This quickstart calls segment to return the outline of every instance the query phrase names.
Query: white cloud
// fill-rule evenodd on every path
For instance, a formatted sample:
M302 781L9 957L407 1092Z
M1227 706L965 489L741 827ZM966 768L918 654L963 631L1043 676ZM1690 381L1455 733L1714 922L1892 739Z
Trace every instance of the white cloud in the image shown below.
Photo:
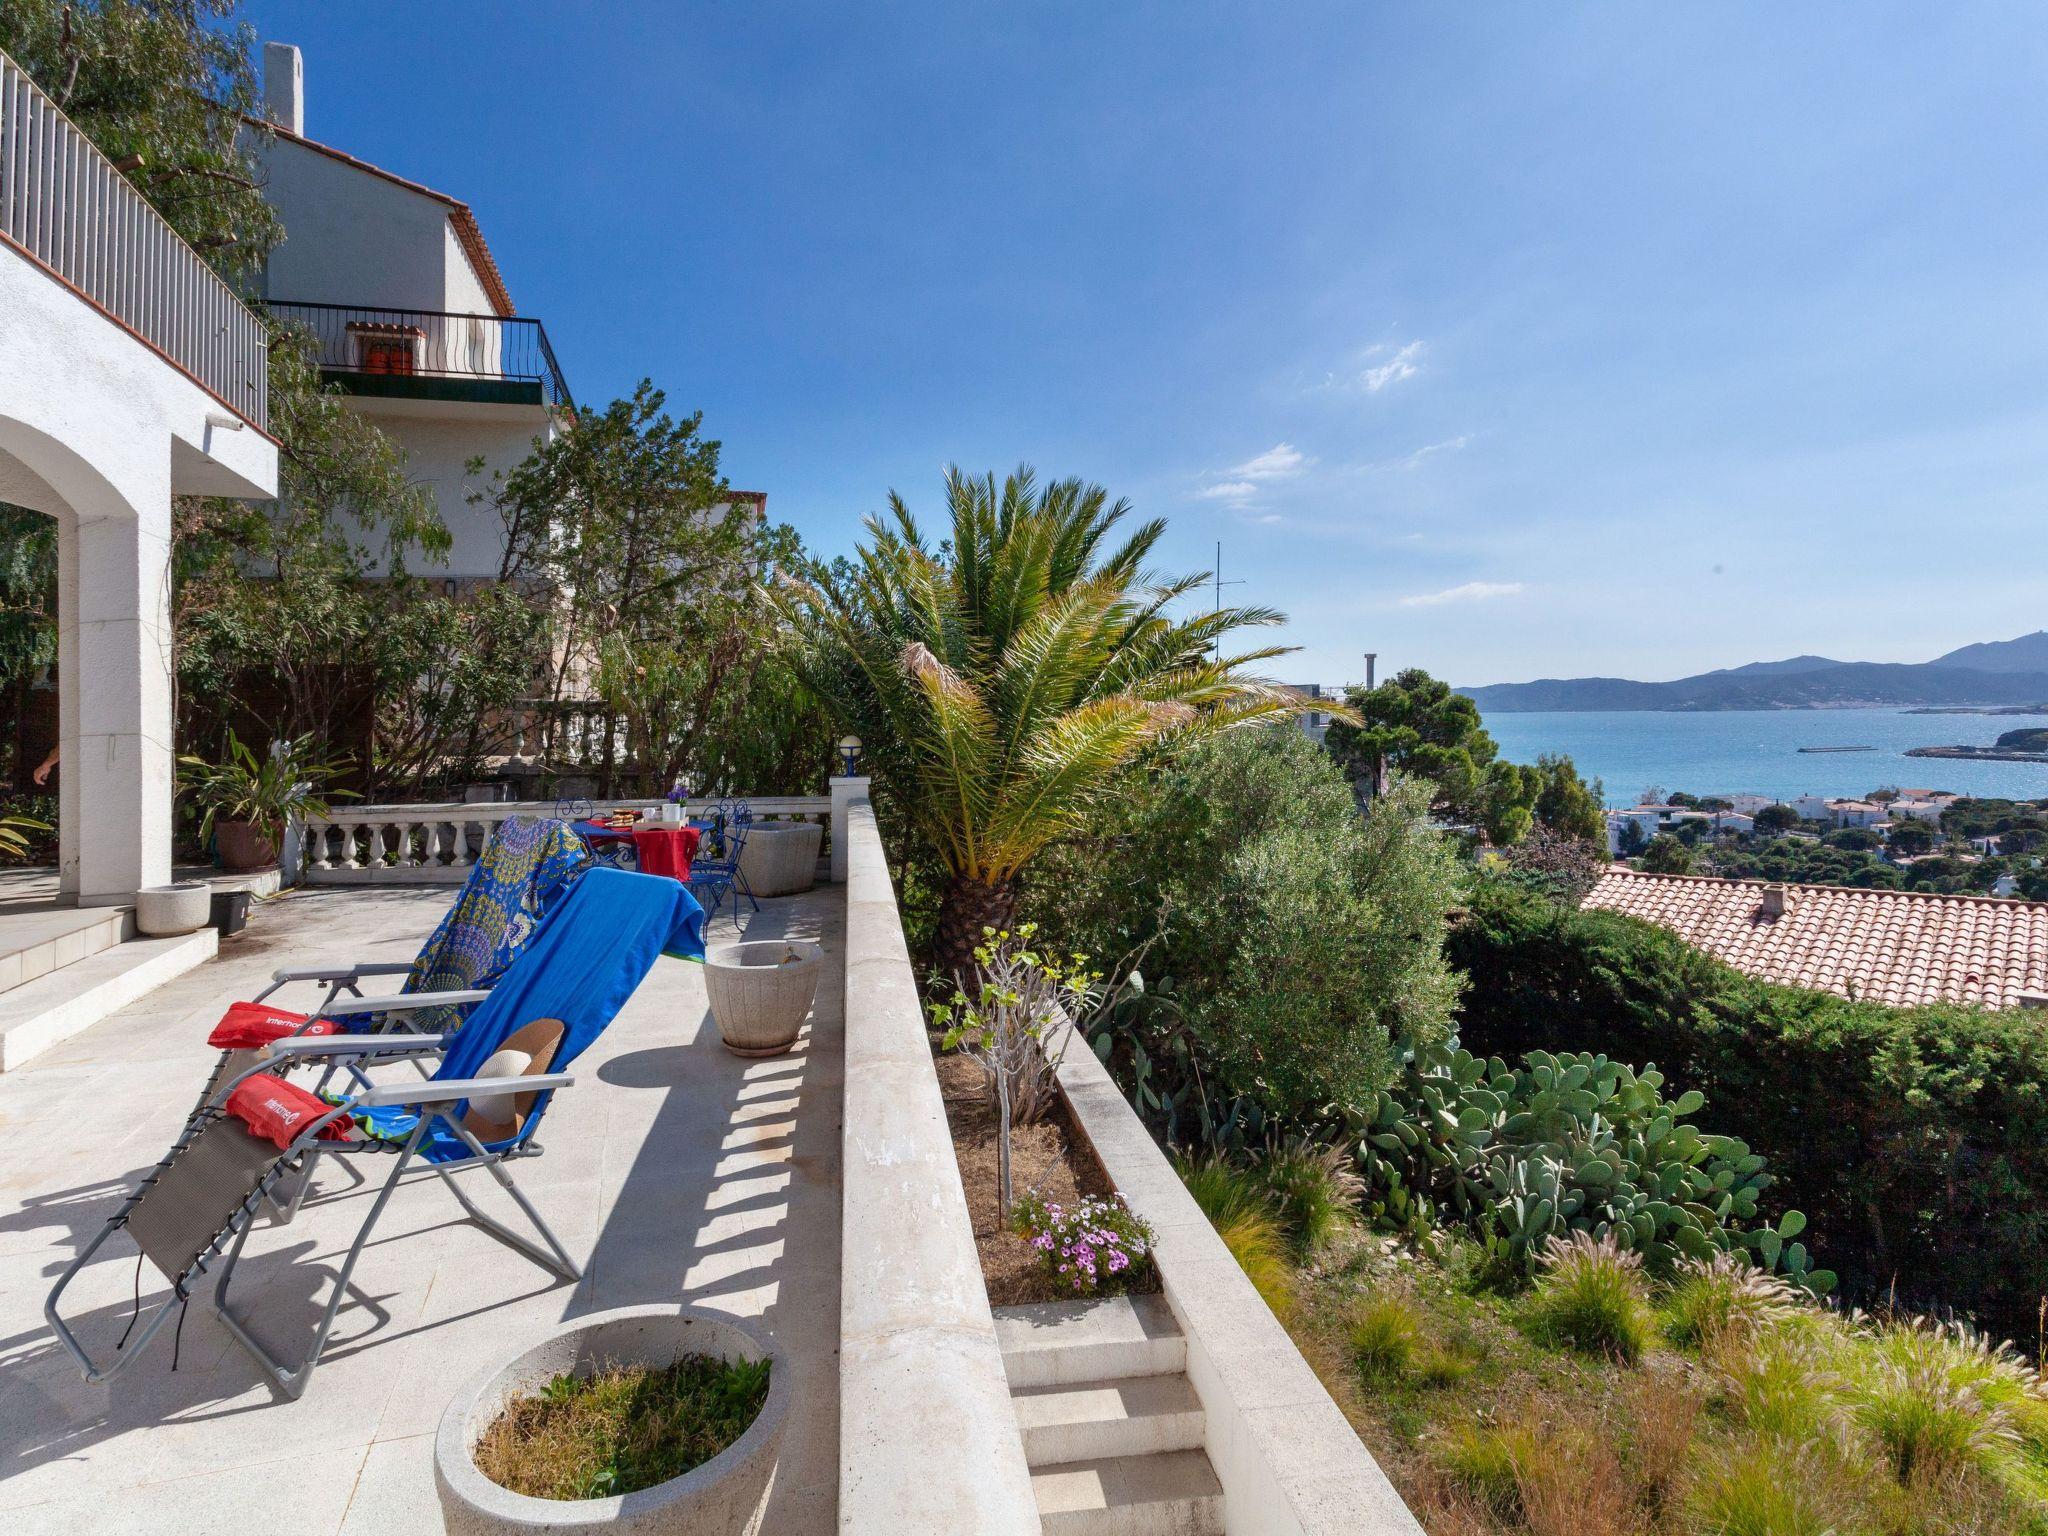
M1240 480L1257 481L1289 477L1299 473L1308 461L1302 453L1289 443L1283 442L1226 472Z
M1473 440L1472 434L1462 434L1456 437L1424 445L1404 455L1389 459L1367 462L1359 467L1365 471L1406 471L1415 469L1432 457L1463 451Z
M1256 522L1261 525L1278 525L1286 522L1285 516L1275 513L1266 513L1256 518Z
M1492 582L1474 581L1433 593L1406 596L1398 599L1398 605L1404 607L1423 607L1484 600L1518 594L1524 590L1524 584L1519 582Z
M1424 349L1424 343L1418 340L1409 342L1398 349L1386 362L1366 368L1360 376L1360 381L1368 392L1377 393L1392 384L1402 382L1419 372L1418 360Z
M1254 482L1247 480L1239 480L1219 483L1205 488L1197 493L1202 499L1241 499L1255 494L1258 488Z

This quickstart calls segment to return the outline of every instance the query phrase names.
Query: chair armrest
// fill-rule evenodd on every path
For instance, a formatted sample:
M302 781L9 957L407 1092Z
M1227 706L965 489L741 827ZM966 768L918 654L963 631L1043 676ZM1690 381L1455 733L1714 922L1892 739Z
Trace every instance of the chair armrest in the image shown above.
M278 969L272 973L272 982L281 983L301 981L342 981L365 977L410 973L413 962L366 962L353 965Z
M321 1017L336 1018L387 1012L407 1012L436 1007L467 1004L483 1000L491 994L486 990L472 989L430 993L399 994L390 996L338 999L322 1010Z
M536 1093L571 1086L575 1080L572 1074L553 1073L539 1075L426 1081L418 1083L378 1086L350 1096L347 1107L411 1106L454 1101L485 1095L512 1093Z
M310 1057L314 1056L379 1054L388 1056L412 1052L431 1053L444 1049L447 1037L437 1034L401 1034L397 1035L337 1035L285 1037L261 1049L270 1056Z

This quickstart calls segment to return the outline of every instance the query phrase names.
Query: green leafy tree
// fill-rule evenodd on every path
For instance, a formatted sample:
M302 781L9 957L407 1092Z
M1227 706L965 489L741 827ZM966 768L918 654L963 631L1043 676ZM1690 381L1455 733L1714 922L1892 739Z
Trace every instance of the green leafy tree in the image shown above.
M1167 611L1207 579L1201 574L1156 581L1143 570L1166 525L1156 519L1109 545L1130 505L1073 478L1041 486L1027 467L1002 481L947 472L950 539L936 547L893 491L889 518L870 517L856 567L839 578L821 570L783 588L789 622L802 638L806 678L870 746L877 769L919 840L938 858L943 885L934 957L946 973L964 973L985 928L1011 929L1016 878L1046 845L1074 828L1120 769L1144 752L1245 723L1286 719L1302 707L1293 692L1247 674L1248 667L1283 653L1278 647L1225 653L1219 642L1236 627L1279 622L1270 609L1225 609L1176 620Z
M9 0L0 7L0 49L11 55L101 151L123 166L128 180L206 260L232 282L260 275L266 256L284 237L277 215L262 193L250 130L243 115L256 113L259 96L252 25L237 18L240 0Z
M1618 841L1618 851L1621 857L1632 859L1642 854L1649 844L1650 836L1640 821L1631 819L1622 823Z
M1694 851L1680 840L1668 833L1660 833L1651 839L1638 862L1638 866L1644 871L1653 874L1680 875L1692 873L1695 865Z
M821 704L800 682L779 639L781 619L764 589L776 572L804 564L800 542L788 528L766 524L750 501L734 499L719 467L721 444L701 434L702 415L671 416L664 393L644 379L631 396L577 416L562 433L470 499L494 507L506 531L502 580L559 594L550 607L554 632L534 691L549 701L598 697L625 726L626 762L615 761L608 732L602 771L608 793L632 770L644 792L659 792L681 777L706 788L775 785L796 792L819 779L828 760L829 725Z
M1782 804L1774 804L1761 808L1752 818L1753 829L1759 834L1781 835L1797 828L1800 824L1800 818L1792 807Z
M1597 779L1590 785L1580 776L1569 754L1541 754L1535 766L1538 785L1532 808L1536 825L1555 835L1604 845L1605 831L1602 787Z
M1495 844L1512 843L1527 833L1535 818L1533 807L1543 785L1539 773L1499 760L1497 744L1483 727L1477 704L1425 671L1410 668L1372 690L1352 689L1346 698L1358 722L1334 721L1324 743L1350 778L1370 797L1397 771L1429 782L1434 811L1449 821L1479 826Z
M1930 852L1942 839L1934 826L1918 819L1902 817L1892 824L1888 837L1889 846L1896 852L1909 855Z

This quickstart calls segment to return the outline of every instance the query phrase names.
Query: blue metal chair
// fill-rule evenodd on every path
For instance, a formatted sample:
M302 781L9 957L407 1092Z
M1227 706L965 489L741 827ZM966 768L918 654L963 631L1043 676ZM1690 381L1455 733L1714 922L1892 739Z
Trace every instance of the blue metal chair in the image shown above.
M736 890L748 900L755 912L761 910L740 866L746 838L753 821L753 814L747 802L740 800L724 800L717 803L713 813L713 834L718 844L718 852L708 857L701 854L691 862L690 889L704 907L707 917L715 916L726 896Z

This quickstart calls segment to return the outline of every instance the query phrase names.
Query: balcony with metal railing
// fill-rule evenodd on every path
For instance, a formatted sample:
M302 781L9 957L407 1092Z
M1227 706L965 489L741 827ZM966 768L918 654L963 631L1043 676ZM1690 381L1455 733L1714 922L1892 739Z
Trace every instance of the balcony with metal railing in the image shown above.
M273 319L309 333L316 344L323 377L358 396L536 406L554 409L574 404L541 322L530 318L507 318L489 314L354 307L335 304L272 300L267 305Z
M242 419L267 431L268 333L264 323L180 236L11 58L0 52L0 243L19 252L191 378Z

